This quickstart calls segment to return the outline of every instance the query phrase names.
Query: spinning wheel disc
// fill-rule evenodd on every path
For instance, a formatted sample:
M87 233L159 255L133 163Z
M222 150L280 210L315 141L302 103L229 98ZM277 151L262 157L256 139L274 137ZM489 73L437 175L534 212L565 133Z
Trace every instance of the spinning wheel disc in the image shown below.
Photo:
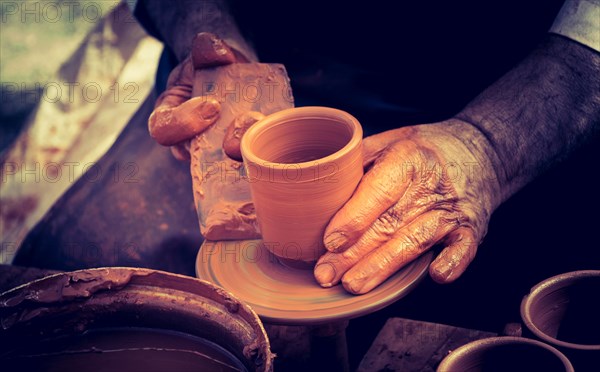
M351 295L340 285L329 288L321 288L314 278L312 270L292 268L281 263L262 245L260 240L247 240L243 241L205 241L198 254L196 264L196 276L222 287L252 307L255 312L265 321L273 323L296 325L326 323L331 321L348 319L364 315L380 309L408 294L426 274L432 258L432 253L425 254L402 269L369 293L362 295Z

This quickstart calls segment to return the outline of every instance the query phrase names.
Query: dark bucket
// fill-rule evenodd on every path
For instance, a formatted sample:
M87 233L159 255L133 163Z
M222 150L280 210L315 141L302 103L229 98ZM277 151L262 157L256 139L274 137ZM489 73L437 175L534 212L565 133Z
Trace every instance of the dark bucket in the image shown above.
M271 371L273 357L263 325L253 310L222 289L202 280L153 270L132 268L100 268L53 275L18 287L0 295L0 364L2 370L71 371L137 370L152 371L176 370L181 371Z

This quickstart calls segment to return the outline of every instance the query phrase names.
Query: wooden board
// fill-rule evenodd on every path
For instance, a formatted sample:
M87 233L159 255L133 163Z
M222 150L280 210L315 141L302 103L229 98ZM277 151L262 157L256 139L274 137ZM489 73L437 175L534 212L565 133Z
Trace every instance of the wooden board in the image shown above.
M362 372L379 371L411 371L434 372L442 359L451 351L469 342L479 339L496 336L498 335L494 333L456 327L440 324L397 318L390 318L386 323L365 355L356 371Z

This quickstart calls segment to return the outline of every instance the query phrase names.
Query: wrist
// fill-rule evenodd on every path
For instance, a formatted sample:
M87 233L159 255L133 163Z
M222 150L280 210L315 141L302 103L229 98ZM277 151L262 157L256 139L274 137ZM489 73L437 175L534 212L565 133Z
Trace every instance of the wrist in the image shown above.
M481 126L466 114L461 112L444 124L444 130L462 143L466 151L474 158L476 175L485 183L485 189L490 199L490 207L492 212L512 195L508 187L506 163L502 158L501 154L497 150L494 143L486 132L483 126Z
M443 122L431 125L431 130L435 131L436 135L431 137L434 143L440 141L438 147L447 162L454 163L458 168L462 177L454 176L454 178L465 183L461 186L479 201L485 212L487 221L494 210L505 200L502 180L503 166L497 153L484 134L476 126L469 122L458 118L453 118Z
M455 117L469 123L479 131L488 144L489 157L498 174L502 203L539 175L600 132L600 69L600 54L576 42L557 35L551 35L520 64L481 94Z

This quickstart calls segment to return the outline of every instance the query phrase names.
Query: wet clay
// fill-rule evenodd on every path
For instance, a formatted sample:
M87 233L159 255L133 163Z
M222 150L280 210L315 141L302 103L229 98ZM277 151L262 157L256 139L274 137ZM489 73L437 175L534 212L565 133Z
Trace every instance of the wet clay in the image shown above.
M272 253L290 263L303 263L309 268L325 251L323 240L324 231L329 221L351 196L363 175L362 138L362 129L356 119L346 112L326 107L302 107L277 112L258 122L248 130L242 139L241 148L264 244Z
M153 329L133 328L108 328L92 330L77 335L45 339L5 353L0 359L4 371L43 371L56 370L58 366L63 371L119 371L123 370L134 371L196 371L200 370L208 372L247 371L244 365L232 354L218 345L204 339L177 332Z
M296 269L283 264L258 240L205 242L197 257L196 266L197 276L225 288L246 304L250 305L264 321L271 324L310 325L328 323L339 320L344 320L368 314L384 307L408 294L426 274L432 258L432 253L427 253L400 270L377 288L361 296L352 295L339 286L322 288L315 282L312 270Z
M18 360L26 359L25 363L52 363L60 361L78 363L88 356L99 363L127 363L131 358L179 360L185 361L182 368L193 363L207 363L211 366L226 367L243 365L249 371L268 371L272 370L272 358L267 337L261 322L252 309L224 290L209 283L188 277L153 270L126 268L103 268L56 274L21 286L0 295L0 345L11 345L0 350L0 359ZM60 348L61 343L77 349L74 353L68 349L56 350L51 348ZM125 347L137 350L134 354L118 352ZM92 349L105 351L105 356L87 352ZM119 341L112 344L108 341L113 338ZM154 343L158 339L164 339L164 343ZM134 327L146 330L131 331ZM155 337L147 333L160 334ZM202 364L195 369L202 370Z
M190 141L191 170L195 202L202 235L209 240L252 238L261 237L253 208L247 207L252 201L248 183L241 163L227 156L223 144L228 130L237 119L238 137L244 125L249 125L261 114L267 115L294 106L288 78L284 66L276 64L240 63L212 68L206 68L196 71L192 95L218 100L221 105L220 116L210 130L205 131ZM236 133L229 132L229 137L235 137ZM228 147L229 152L234 152Z
M550 372L573 372L573 367L566 357L557 350L540 342L517 337L495 337L475 341L465 345L453 351L442 361L437 370L439 372L457 371L468 372L504 372L508 371L521 372L541 371Z

